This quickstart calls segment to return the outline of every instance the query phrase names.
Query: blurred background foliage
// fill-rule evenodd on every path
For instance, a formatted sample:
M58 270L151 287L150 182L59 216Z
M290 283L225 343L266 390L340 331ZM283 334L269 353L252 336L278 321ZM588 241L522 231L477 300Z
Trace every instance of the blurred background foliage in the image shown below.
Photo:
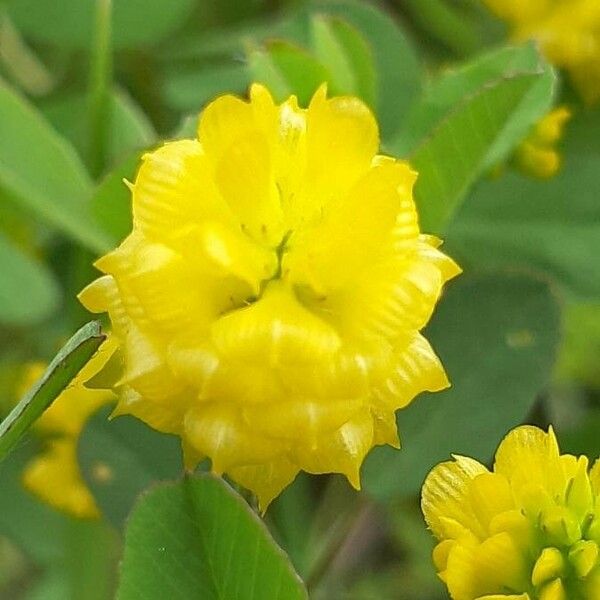
M428 469L454 452L489 461L506 430L523 421L555 425L566 451L600 455L600 109L583 105L560 72L556 74L531 45L507 47L505 29L475 0L243 0L113 0L112 20L93 0L1 0L0 5L0 405L5 413L16 403L18 386L27 362L50 359L60 346L87 318L74 296L93 277L92 258L118 243L130 228L129 193L121 179L133 179L142 152L163 140L194 135L198 112L216 95L228 92L244 94L252 81L264 82L279 101L294 92L304 105L321 82L326 81L331 94L358 94L378 114L383 151L409 159L421 174L415 191L424 230L444 237L447 251L466 271L447 291L427 333L447 368L454 387L436 396L424 395L398 416L404 449L378 448L363 467L364 494L356 495L337 477L300 477L271 507L265 521L316 598L431 600L447 597L430 564L431 540L418 510L418 491ZM113 597L123 545L123 524L138 494L153 482L180 476L181 460L177 442L126 416L108 424L105 409L89 420L77 447L81 471L104 515L100 521L75 520L40 503L20 486L21 468L43 442L33 433L0 466L0 597L8 599L104 599ZM560 147L565 161L558 175L542 182L512 168L514 149L551 107L565 102L574 114ZM168 581L159 579L147 598L162 597ZM143 542L131 533L126 540L127 549ZM149 516L136 512L132 524ZM247 535L261 535L250 523ZM160 493L147 499L159 506Z

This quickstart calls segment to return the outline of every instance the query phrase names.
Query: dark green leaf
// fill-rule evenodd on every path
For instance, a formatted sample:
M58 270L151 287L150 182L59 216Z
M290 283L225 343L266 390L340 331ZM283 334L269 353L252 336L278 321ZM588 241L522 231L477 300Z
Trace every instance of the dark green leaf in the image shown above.
M34 215L94 251L103 252L110 246L109 240L91 218L86 203L91 192L91 181L73 148L53 130L34 108L7 87L0 83L0 139L4 140L0 148L0 186L8 190L18 203Z
M144 600L163 599L165 595L174 600L193 598L239 600L290 600L307 598L306 591L285 555L274 543L264 525L241 498L234 493L222 480L209 475L203 475L172 484L159 486L140 499L128 521L118 600Z
M515 75L484 87L476 94L469 97L452 112L415 151L411 158L411 163L420 174L415 190L415 199L418 205L423 229L436 234L444 231L453 214L478 176L494 161L500 160L517 143L523 138L524 133L547 109L553 93L552 81L547 72L541 71L536 73ZM544 87L546 93L540 94L540 84Z
M537 396L549 380L559 339L560 319L559 305L548 283L525 274L496 272L484 275L464 275L450 286L425 334L441 358L453 386L449 390L435 394L425 394L419 397L407 408L397 413L402 449L379 448L372 452L364 467L364 481L366 489L378 498L408 495L418 491L428 471L438 462L449 459L451 453L466 455L487 462L506 433L525 419Z
M101 409L87 422L78 442L78 454L82 474L104 515L116 526L121 527L139 494L154 482L161 480L178 478L182 472L182 458L179 439L174 436L158 433L134 417L124 416L108 421L112 407L108 406Z
M8 241L0 232L0 262L2 274L0 278L0 323L21 326L38 322L49 316L57 307L60 295L59 288L52 275L43 264L25 255Z
M92 321L84 326L72 336L50 363L42 377L22 399L0 425L0 460L6 456L15 446L25 433L64 389L91 358L104 340L106 336L101 333L99 322Z
M421 99L415 105L398 137L390 146L397 155L405 155L411 151L454 109L465 99L481 90L483 86L495 83L501 78L510 77L525 72L531 72L542 67L541 58L533 43L521 46L508 46L488 52L465 64L444 71L434 79L426 88Z

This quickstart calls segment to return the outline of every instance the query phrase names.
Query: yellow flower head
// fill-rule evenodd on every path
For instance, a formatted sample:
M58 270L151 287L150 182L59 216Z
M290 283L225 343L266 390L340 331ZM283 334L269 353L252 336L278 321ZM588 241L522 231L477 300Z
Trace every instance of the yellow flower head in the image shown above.
M86 421L99 407L115 399L112 391L88 389L84 384L102 369L109 358L115 350L115 343L110 337L101 347L98 352L45 412L36 423L39 430L48 436L44 452L30 461L23 474L23 482L26 488L47 503L78 518L97 518L99 513L94 500L81 475L77 458L77 441ZM38 380L45 370L45 365L41 363L32 363L25 374L26 390Z
M571 112L566 106L560 106L550 112L541 120L535 126L527 137L517 148L515 154L515 160L518 167L527 174L541 178L550 178L557 174L561 165L561 157L557 145L563 134L564 127L571 117Z
M514 41L536 40L540 45L542 51L553 64L568 71L574 84L587 102L593 103L600 99L600 2L596 0L484 0L490 9L509 24Z
M208 456L216 473L224 473L256 493L263 509L302 469L312 473L341 472L358 488L360 464L373 444L398 444L394 412L423 390L437 391L449 385L441 364L419 330L427 323L445 281L459 273L457 265L437 249L440 241L420 234L412 191L416 175L407 164L378 154L378 129L372 113L360 100L350 97L327 98L324 86L316 92L307 109L300 109L294 96L278 106L263 86L253 85L249 103L227 94L206 107L199 122L198 139L172 142L145 156L133 188L134 230L119 248L97 261L96 266L106 274L81 292L81 301L93 312L108 311L122 347L124 371L117 385L121 396L117 412L135 415L157 429L182 436L187 465Z
M495 600L508 599L533 600L597 600L600 596L600 460L589 472L587 458L583 456L561 455L552 429L547 433L533 426L521 426L509 433L498 447L492 472L470 457L454 456L454 462L439 463L429 474L423 487L422 506L426 521L439 542L434 551L433 558L440 575L454 600Z

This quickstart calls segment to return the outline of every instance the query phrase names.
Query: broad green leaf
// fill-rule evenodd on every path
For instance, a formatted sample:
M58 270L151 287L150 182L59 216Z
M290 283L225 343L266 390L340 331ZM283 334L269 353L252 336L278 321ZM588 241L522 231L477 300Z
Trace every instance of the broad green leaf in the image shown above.
M275 544L261 520L231 488L221 480L209 475L185 478L179 483L161 485L142 496L128 520L117 600L162 600L166 595L173 600L196 598L207 600L290 600L308 598L305 589L285 555Z
M251 82L247 66L238 62L227 61L214 64L206 64L196 68L184 67L179 67L170 71L166 77L163 92L165 100L172 108L184 111L199 111L207 102L224 93L235 93L244 94Z
M42 320L50 315L57 308L60 296L60 290L52 275L41 262L36 261L23 253L7 239L4 235L0 233L0 323L20 326L33 324Z
M10 14L18 28L29 37L39 41L67 47L88 47L92 37L94 18L95 0L11 0L9 7ZM132 47L141 44L156 43L184 23L194 5L194 0L113 0L113 38L116 47Z
M15 446L31 426L65 388L90 359L105 339L105 335L101 333L99 322L93 321L84 326L72 336L50 363L42 377L27 393L0 425L0 460L6 456Z
M597 303L600 298L600 261L595 259L600 253L600 204L598 200L598 174L600 170L600 149L595 138L600 124L600 112L588 111L578 115L567 126L564 144L564 164L560 173L550 180L543 181L508 172L499 178L481 182L456 215L445 236L449 252L459 260L465 269L499 267L506 265L532 267L549 275L560 283L571 301Z
M141 152L134 152L107 174L103 180L97 186L91 199L91 210L96 220L109 235L115 244L123 240L132 229L131 193L123 180L134 181L141 162Z
M425 231L436 233L443 232L451 218L477 177L490 166L490 156L499 161L503 154L523 138L523 129L527 130L546 110L554 89L551 80L544 96L539 93L540 84L547 84L548 72L525 73L498 80L495 84L484 86L480 91L466 99L453 111L441 123L410 157L410 161L420 175L414 193L419 208L422 226Z
M179 478L183 471L183 462L179 439L174 436L160 433L155 431L136 418L129 416L124 416L109 420L112 407L102 407L86 424L78 442L78 454L82 476L85 480L103 514L114 524L120 528L123 524L139 494L154 482L162 480Z
M530 72L542 67L541 57L533 44L503 47L486 53L464 64L444 70L427 85L420 100L416 103L398 137L390 146L397 155L406 155L422 140L454 109L466 98L480 91L484 85L493 84L503 77L510 77L525 72Z
M114 89L111 97L110 114L111 124L105 128L106 136L107 157L110 163L117 163L125 158L133 151L144 149L156 142L156 134L151 124L146 116L129 95L123 89ZM88 113L87 100L83 92L49 99L42 104L41 111L58 132L69 140L82 156L86 154L88 135Z
M36 217L90 249L101 253L110 247L109 241L100 228L95 225L86 204L91 192L91 181L75 151L65 139L61 138L29 103L0 82L0 180L0 186L9 192L18 204Z
M561 349L557 366L557 378L562 381L574 381L596 389L600 389L600 302L588 304L571 304L566 307L564 317L564 341Z
M465 274L449 287L425 333L446 368L452 387L436 394L423 394L415 399L411 405L397 413L402 449L398 451L388 447L376 448L368 458L363 470L363 481L368 492L381 499L406 496L417 492L429 470L438 462L449 459L452 453L470 456L487 463L492 457L496 447L507 432L526 418L538 395L549 382L560 335L560 307L549 283L526 274L495 272L490 274L471 275Z
M267 86L277 101L282 102L292 94L296 95L301 106L307 106L313 94L322 83L330 80L331 76L326 67L305 50L286 42L275 41L266 43L265 48L258 48L250 52L248 56L248 66L254 80Z

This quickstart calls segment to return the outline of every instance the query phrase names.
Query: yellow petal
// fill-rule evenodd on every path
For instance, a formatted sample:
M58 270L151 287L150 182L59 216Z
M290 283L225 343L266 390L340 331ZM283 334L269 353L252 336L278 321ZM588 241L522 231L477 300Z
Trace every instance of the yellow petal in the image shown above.
M242 231L258 243L275 248L285 233L282 208L279 194L273 172L272 155L266 136L259 132L251 132L236 140L221 156L215 167L215 180L220 192L234 214Z
M212 176L212 167L198 142L189 139L165 144L154 152L145 155L133 188L133 210L134 226L151 239L158 241L172 240L192 225L200 223L204 219L222 219L233 223L233 218L226 204L220 196Z
M428 474L422 489L422 496L421 505L427 524L434 534L440 541L449 536L449 532L442 521L442 517L455 520L482 540L486 533L478 519L470 503L470 487L475 476L487 472L486 468L475 461L462 457L460 462L445 462L438 465Z
M264 405L256 405L243 408L242 413L245 421L252 430L270 437L291 441L302 441L309 443L338 429L364 407L365 399L355 398L333 401L313 400L306 398L297 399L283 399L277 402Z
M498 473L502 474L509 480L514 491L517 495L523 497L527 491L536 487L546 492L551 498L565 496L567 482L562 469L557 441L552 429L547 433L537 427L529 426L521 426L511 431L501 443L496 453L494 470Z
M258 499L259 505L259 510L264 514L272 500L278 496L284 488L288 486L295 478L299 471L298 467L284 457L280 457L261 465L245 466L232 468L228 471L228 475L236 482L255 493Z
M407 406L414 398L418 394L424 391L429 391L433 392L443 390L450 385L442 365L439 359L426 339L419 332L414 332L407 342L394 349L394 357L391 370L383 384L379 385L372 390L373 396L379 404L394 410Z
M212 328L212 339L219 351L227 358L255 362L264 362L272 366L289 363L317 362L334 355L342 343L334 329L302 307L285 285L274 283L268 286L262 298L249 307L232 312L215 322Z
M203 403L192 409L186 414L184 423L186 440L200 453L211 458L213 472L219 474L230 471L233 467L262 464L282 454L285 448L281 445L258 434L250 429L241 421L237 407L230 404L211 402L213 403Z
M118 389L118 403L111 414L111 418L126 415L134 416L158 431L171 434L181 435L183 427L183 420L191 399L189 394L183 393L163 398L162 402L156 401L143 397L133 388L127 386L123 386Z
M373 436L373 421L369 412L366 410L359 413L347 422L334 433L328 433L312 444L297 444L292 451L291 457L303 470L316 474L334 472L344 474L354 489L360 489L360 467L367 453L372 446Z
M366 339L383 337L392 340L411 330L419 330L428 322L441 293L443 284L461 271L452 260L446 260L443 254L427 244L419 243L412 254L395 256L374 264L361 276L357 276L353 285L312 304L318 310L326 314L331 322L348 335Z
M318 294L325 295L351 282L378 259L392 252L395 244L415 241L419 233L416 211L412 197L412 186L416 176L405 163L390 161L371 168L356 184L347 195L333 200L323 210L324 216L320 222L291 236L283 265L284 274L289 271L290 279L298 284L307 284Z
M76 442L72 439L51 440L46 450L27 465L23 474L23 482L26 488L49 504L76 517L90 519L99 518L99 512L92 495L87 488L80 473L76 453Z
M365 104L357 98L345 97L326 98L326 87L322 86L315 94L310 103L307 114L307 159L306 187L315 195L315 208L326 206L332 199L344 195L368 169L380 143L377 124L371 112Z

